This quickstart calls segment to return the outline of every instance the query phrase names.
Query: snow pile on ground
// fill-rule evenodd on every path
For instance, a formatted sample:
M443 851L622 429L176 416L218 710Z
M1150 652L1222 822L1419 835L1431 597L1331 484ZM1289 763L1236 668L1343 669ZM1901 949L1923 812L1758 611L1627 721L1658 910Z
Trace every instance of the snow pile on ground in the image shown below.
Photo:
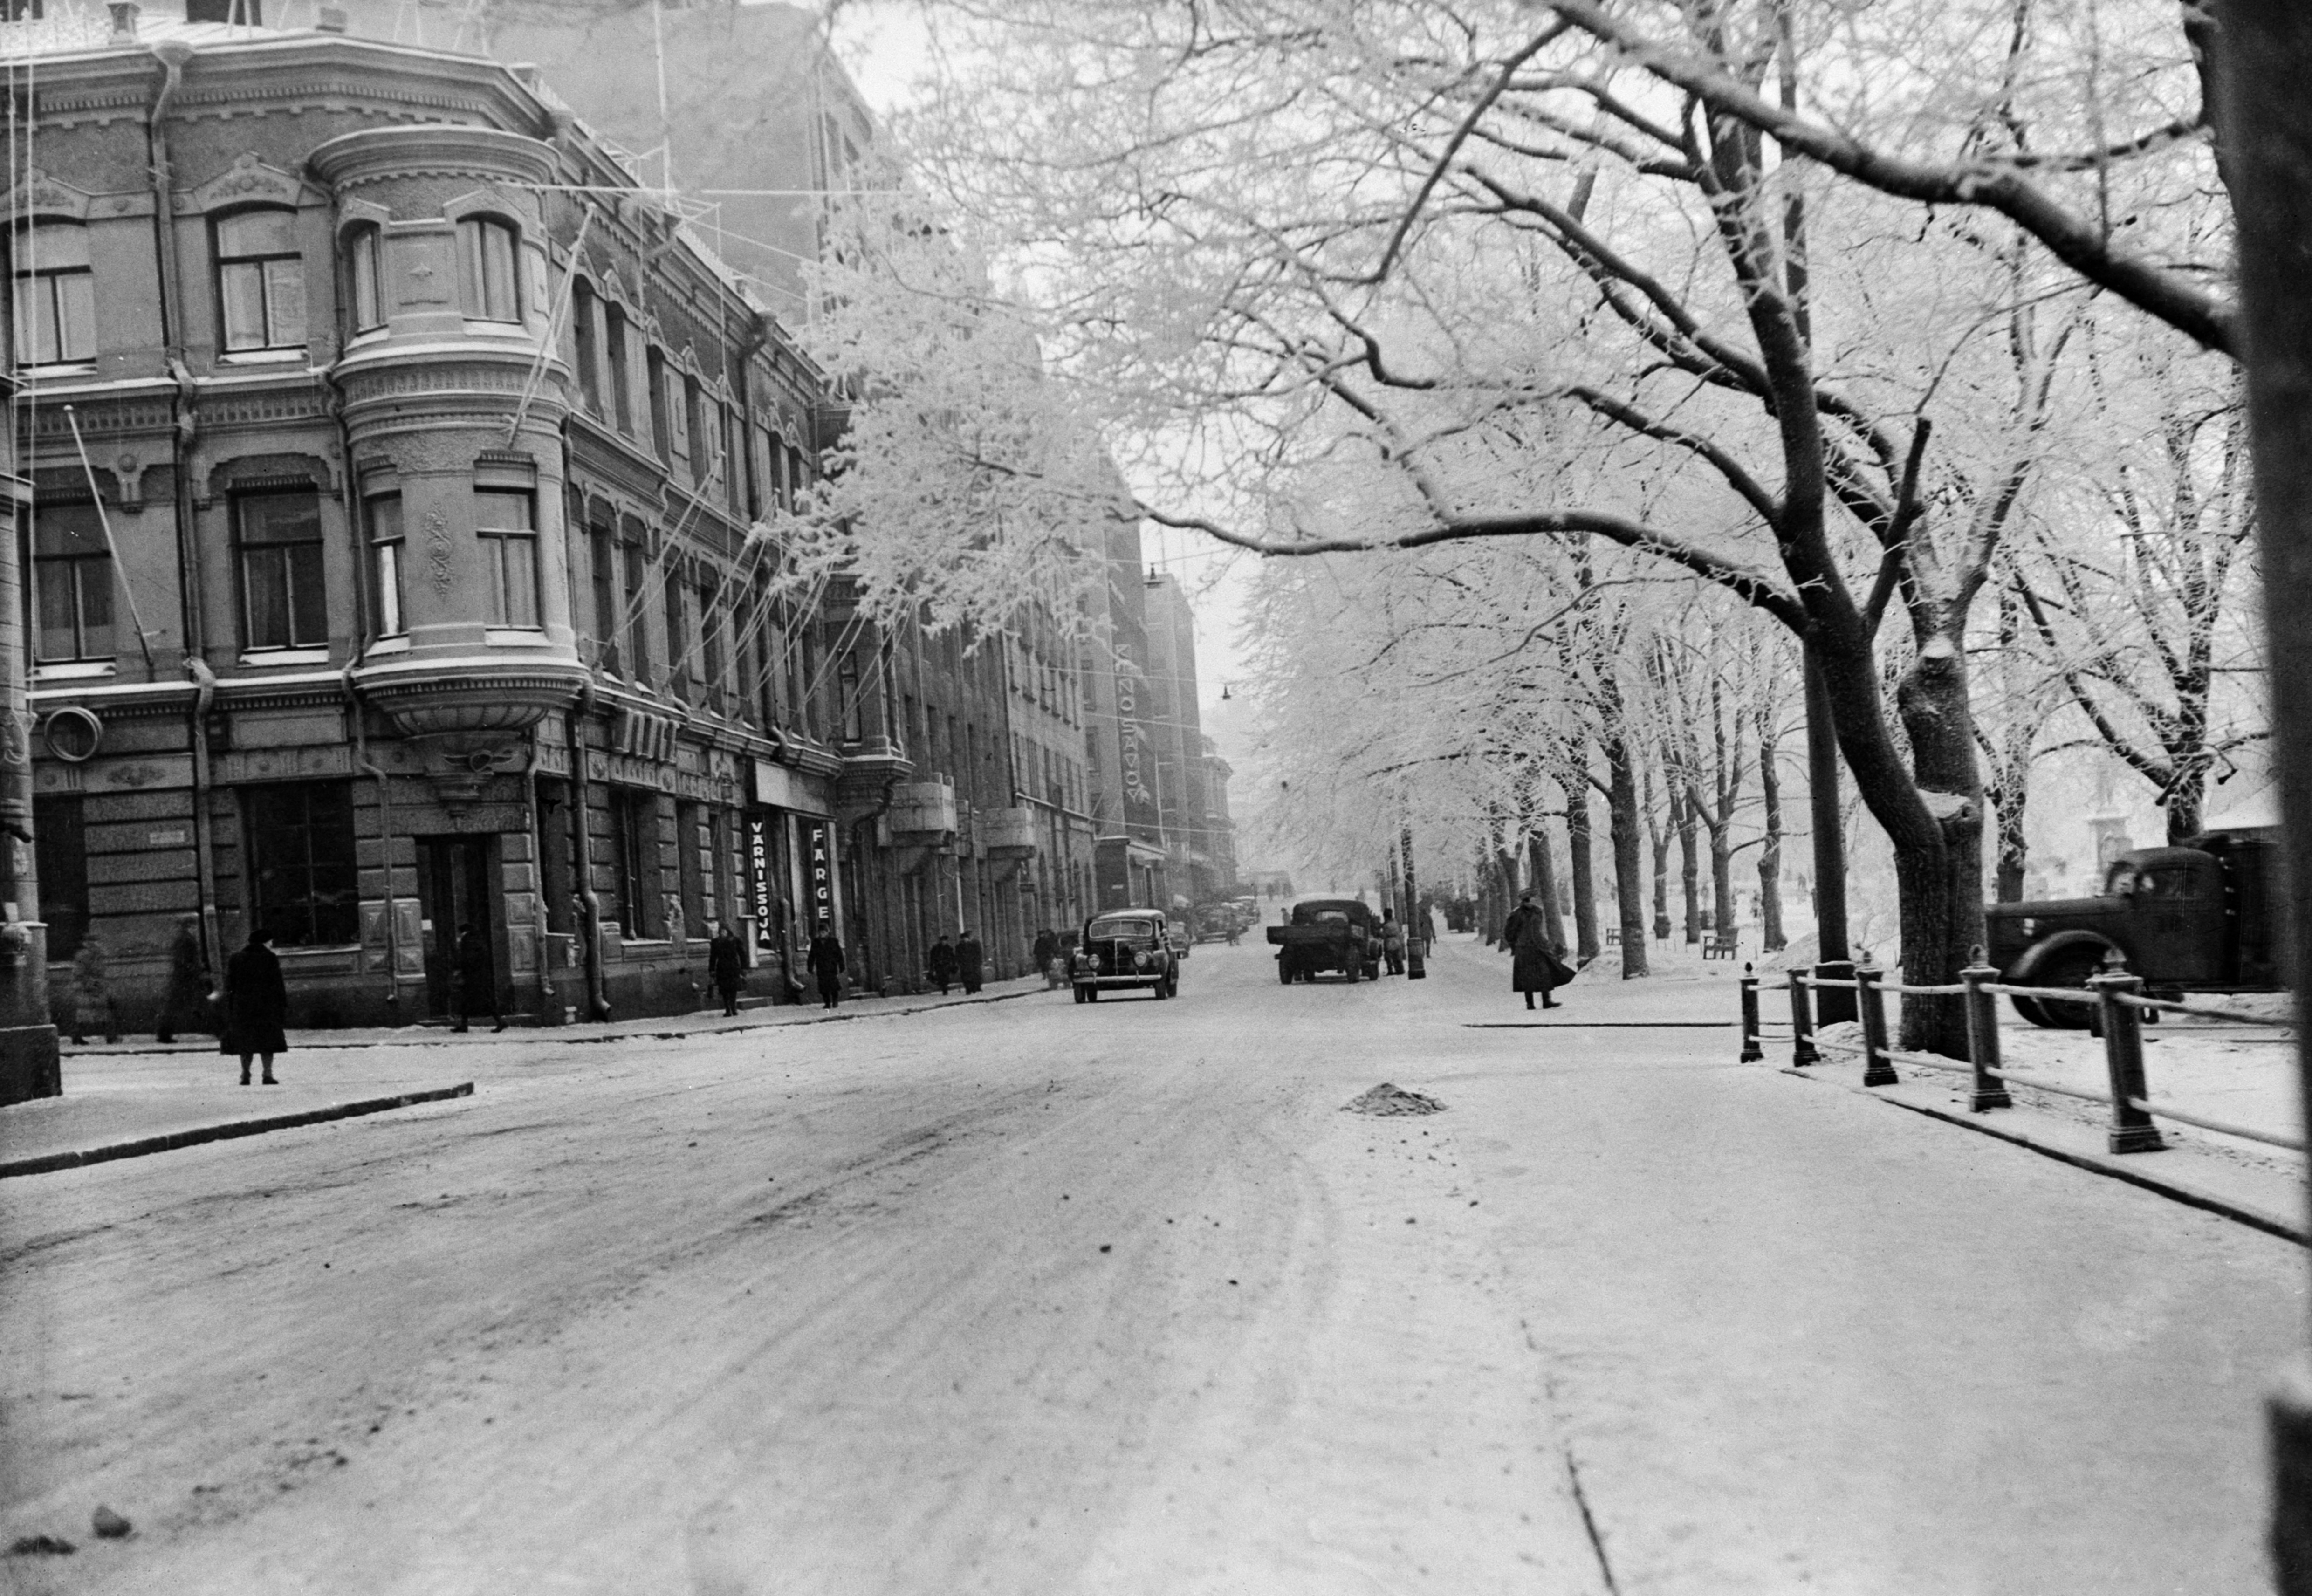
M1389 1083L1382 1083L1344 1105L1344 1110L1378 1116L1425 1115L1443 1111L1445 1105L1432 1098L1400 1088Z

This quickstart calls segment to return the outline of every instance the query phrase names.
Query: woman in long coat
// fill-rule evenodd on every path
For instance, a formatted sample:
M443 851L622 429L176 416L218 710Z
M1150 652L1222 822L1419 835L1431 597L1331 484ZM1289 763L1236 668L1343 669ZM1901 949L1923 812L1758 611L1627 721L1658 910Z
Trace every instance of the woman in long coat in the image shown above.
M1529 892L1523 895L1519 908L1509 916L1503 925L1502 946L1513 955L1513 989L1524 994L1527 1008L1535 1008L1534 994L1542 994L1544 1008L1561 1006L1549 994L1572 978L1573 973L1550 942L1543 915Z
M967 928L956 946L957 969L963 990L967 995L977 993L982 987L984 972L984 951L982 945L972 933Z
M252 1055L262 1056L263 1084L278 1084L272 1069L275 1054L287 1049L283 1029L286 1010L286 994L279 960L268 944L271 934L260 926L251 932L247 945L227 960L224 986L224 1026L220 1052L240 1056L241 1085L249 1084Z

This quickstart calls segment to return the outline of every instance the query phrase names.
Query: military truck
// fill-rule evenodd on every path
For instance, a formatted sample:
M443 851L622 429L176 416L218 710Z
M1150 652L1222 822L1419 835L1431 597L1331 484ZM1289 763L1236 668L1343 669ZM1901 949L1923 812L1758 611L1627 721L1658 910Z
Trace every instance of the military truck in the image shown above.
M2120 855L2107 866L2101 892L2094 898L1998 904L1985 909L1988 959L2008 983L2051 987L2084 987L2115 950L2154 996L2281 990L2280 845L2276 827L2212 829L2179 846L2141 849ZM2028 1022L2052 1028L2083 1028L2090 1022L2090 1004L2017 997L2013 1006Z
M1311 980L1318 972L1338 970L1347 982L1379 978L1381 954L1378 919L1373 910L1362 901L1350 899L1306 899L1293 906L1290 923L1266 928L1266 940L1276 946L1280 983L1291 985L1295 979Z

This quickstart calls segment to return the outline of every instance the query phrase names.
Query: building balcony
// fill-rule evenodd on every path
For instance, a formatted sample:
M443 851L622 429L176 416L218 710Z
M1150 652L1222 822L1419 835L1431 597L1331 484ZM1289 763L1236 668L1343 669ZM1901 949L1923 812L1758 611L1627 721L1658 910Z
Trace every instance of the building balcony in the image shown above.
M405 736L473 736L521 732L575 703L587 679L585 669L572 659L508 660L436 657L422 659L396 659L355 671L353 680L363 698L386 714Z
M1029 805L979 811L975 816L976 837L982 848L992 857L1018 859L1031 858L1040 850L1039 812Z
M933 846L952 841L959 827L955 788L943 782L902 783L893 786L891 802L884 816L885 824L894 842L906 846Z

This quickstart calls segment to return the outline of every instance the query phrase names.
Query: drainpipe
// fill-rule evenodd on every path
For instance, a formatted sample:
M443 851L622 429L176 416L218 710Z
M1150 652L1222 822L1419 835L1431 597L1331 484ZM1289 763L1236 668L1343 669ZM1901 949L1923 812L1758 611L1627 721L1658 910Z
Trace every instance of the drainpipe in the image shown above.
M182 39L166 39L152 46L162 75L147 118L149 172L153 205L154 246L162 291L165 365L175 384L171 444L185 670L198 688L188 729L194 760L194 822L201 933L212 969L222 969L224 960L217 921L207 715L215 697L216 680L205 662L206 633L202 583L194 533L192 459L197 431L197 388L184 359L185 313L181 267L173 218L173 177L164 121L195 49Z
M574 846L574 869L577 882L577 894L586 924L580 929L580 942L584 952L590 1019L607 1022L610 1017L599 940L600 915L599 899L592 885L590 830L590 803L582 723L596 703L596 691L591 679L582 686L579 704L565 713L566 740L570 753Z

